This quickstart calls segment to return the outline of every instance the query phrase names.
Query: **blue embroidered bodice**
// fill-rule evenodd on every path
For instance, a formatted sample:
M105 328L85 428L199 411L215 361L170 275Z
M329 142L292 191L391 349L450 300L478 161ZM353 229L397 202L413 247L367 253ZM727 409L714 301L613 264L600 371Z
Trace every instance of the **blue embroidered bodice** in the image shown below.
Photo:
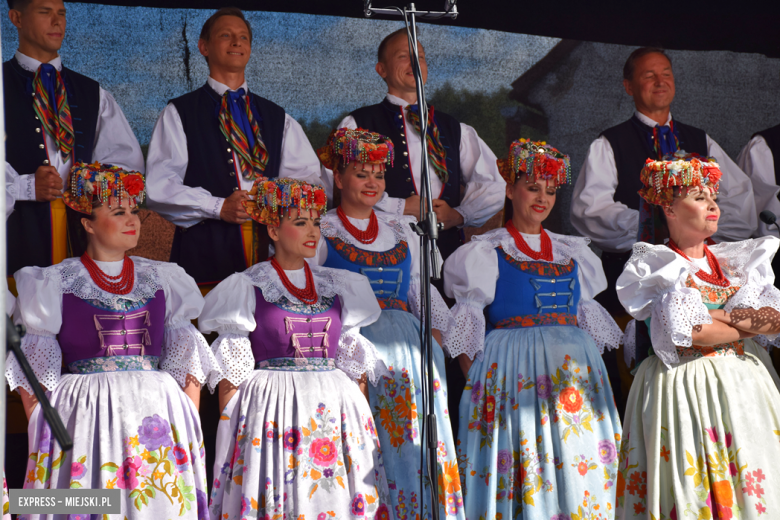
M546 262L526 261L519 261L506 254L500 246L497 250L499 274L494 301L487 309L488 320L494 328L503 328L551 325L576 325L577 309L581 295L581 290L578 278L578 264L573 260L565 265Z

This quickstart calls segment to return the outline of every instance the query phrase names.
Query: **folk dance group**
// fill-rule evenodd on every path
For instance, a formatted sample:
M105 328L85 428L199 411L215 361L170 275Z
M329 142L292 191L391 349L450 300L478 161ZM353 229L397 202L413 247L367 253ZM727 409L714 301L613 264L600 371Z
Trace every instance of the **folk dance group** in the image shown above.
M67 453L57 445L15 357L8 356L6 380L21 395L28 418L29 458L24 472L26 489L108 488L121 490L121 518L263 519L429 519L435 506L443 519L771 518L779 513L780 457L780 382L766 351L780 332L780 299L771 265L779 243L774 237L739 240L737 218L756 229L756 205L748 178L703 131L673 121L667 110L675 92L671 63L659 49L639 49L628 58L624 85L638 107L634 117L595 140L576 185L572 221L604 249L601 259L589 247L590 240L544 230L559 188L572 182L569 157L547 143L518 139L500 161L469 126L430 108L430 135L420 136L405 34L393 33L380 44L376 71L389 86L384 102L352 112L315 153L299 126L282 108L250 92L243 74L251 52L251 28L239 9L221 9L203 26L198 49L208 60L210 75L204 87L169 102L155 126L146 163L117 103L96 82L63 67L57 54L65 28L65 7L57 0L12 0L10 17L19 31L20 49L4 67L10 272L7 312L28 329L21 347L75 442ZM420 359L420 248L412 229L419 207L417 165L424 145L431 155L435 212L445 228L441 235L444 296L432 285L434 408L438 440L438 483L421 470L423 369ZM139 242L139 207L143 202L177 225L170 264L127 255ZM620 345L637 364L622 424L614 396L622 382L603 361ZM198 408L203 385L218 393L220 412L215 446L205 445ZM505 225L462 244L461 227L481 225L505 204ZM752 141L744 155L754 164L775 142L770 131ZM206 451L214 453L213 477L207 481ZM462 396L451 390L460 374L466 380ZM431 485L438 487L439 504L429 503ZM721 206L731 214L721 227Z

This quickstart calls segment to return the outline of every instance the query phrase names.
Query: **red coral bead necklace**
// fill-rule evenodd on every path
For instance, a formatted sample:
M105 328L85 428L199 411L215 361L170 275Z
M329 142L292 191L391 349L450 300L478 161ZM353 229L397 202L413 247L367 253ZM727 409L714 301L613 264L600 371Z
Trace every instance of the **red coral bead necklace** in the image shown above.
M134 262L129 256L125 255L122 269L119 275L115 276L108 276L86 252L80 258L82 263L89 273L91 278L97 286L103 290L113 294L124 295L128 294L133 288L134 284Z
M368 227L364 232L360 230L349 221L341 206L337 207L337 215L347 231L358 241L363 244L371 244L376 240L379 231L378 224L378 220L375 213L372 209Z
M705 243L704 246L704 252L712 273L708 273L701 269L695 274L701 280L713 285L724 287L729 287L730 283L724 274L714 255L709 249ZM673 240L670 239L667 245L670 249L692 263L692 261L676 244Z
M541 251L537 252L531 249L519 231L515 227L512 221L508 220L505 226L508 231L513 238L518 249L527 256L535 260L540 260L550 262L553 260L552 244L550 237L540 225L540 231Z
M304 268L306 280L306 286L301 289L292 284L283 268L282 268L274 256L270 259L272 267L276 270L285 288L297 299L306 304L311 305L317 302L318 298L313 278L312 272L307 262L304 261Z

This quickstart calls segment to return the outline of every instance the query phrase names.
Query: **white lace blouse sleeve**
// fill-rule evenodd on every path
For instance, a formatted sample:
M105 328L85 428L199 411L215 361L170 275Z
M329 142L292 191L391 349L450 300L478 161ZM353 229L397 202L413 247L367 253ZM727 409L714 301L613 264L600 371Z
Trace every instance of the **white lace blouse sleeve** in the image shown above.
M410 224L417 221L413 216L399 217L404 228L411 257L410 284L407 298L412 314L421 321L422 302L421 293L420 260L420 246L419 237L412 231ZM432 306L431 313L431 327L444 333L455 325L454 317L436 287L430 284ZM442 261L439 254L439 266Z
M221 380L225 379L233 385L238 386L253 372L255 363L248 334L256 328L255 314L256 302L254 287L243 274L239 273L230 276L217 285L205 298L205 304L199 320L199 328L203 333L218 332L219 336L211 346L216 361L217 368L208 376L208 385L212 393Z
M498 258L494 248L489 242L473 241L456 250L447 260L444 265L444 287L446 295L456 300L456 305L451 309L456 323L443 337L444 347L452 358L465 353L472 360L477 356L481 359L484 348L485 324L483 309L493 301L498 277Z
M332 276L341 278L339 285L340 289L339 297L342 308L341 312L342 328L336 358L336 366L347 374L353 381L357 381L365 374L374 386L383 375L390 375L384 363L380 358L375 346L370 341L360 334L360 328L374 323L380 316L381 310L370 284L365 276L345 270L339 270L331 269Z
M597 302L593 298L607 288L607 283L600 258L589 248L587 239L583 239L577 245L573 255L578 265L578 277L581 289L581 295L577 310L577 319L578 327L592 337L601 353L603 353L605 347L612 349L618 348L622 341L623 333L610 314Z
M700 292L694 288L685 287L684 282L689 273L688 263L665 246L655 246L644 243L639 243L634 246L634 253L616 283L618 297L626 310L637 320L651 319L650 333L655 354L665 364L670 367L679 362L675 346L688 347L692 346L692 331L695 326L713 323L707 308L702 302Z
M59 382L62 363L62 353L56 337L60 330L62 321L62 294L60 277L56 267L45 268L27 267L16 273L15 278L19 296L17 300L16 324L23 324L27 329L27 334L22 338L21 348L41 384L48 390L54 390ZM6 361L6 379L12 391L20 387L33 394L32 388L23 373L20 365L13 354L9 352Z
M175 264L163 263L156 266L163 280L163 288L166 302L165 321L162 355L159 367L173 376L180 386L186 386L187 375L193 376L200 384L204 384L208 375L216 366L216 361L205 339L192 323L200 314L204 303L203 298L195 282L182 268Z

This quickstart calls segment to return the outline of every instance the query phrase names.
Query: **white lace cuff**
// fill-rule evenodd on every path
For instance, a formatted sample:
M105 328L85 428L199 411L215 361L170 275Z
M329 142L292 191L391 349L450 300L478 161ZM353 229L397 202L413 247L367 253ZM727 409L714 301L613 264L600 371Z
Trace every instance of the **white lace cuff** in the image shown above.
M450 328L443 337L444 348L453 359L461 354L466 354L472 361L476 357L482 360L482 353L484 349L485 329L485 318L481 306L473 304L468 301L460 301L453 307L452 312L455 322L455 326Z
M599 352L603 354L605 346L612 350L617 349L622 341L623 333L610 314L597 302L593 300L584 301L580 300L578 307L577 316L578 327L592 337L598 347Z
M450 310L444 301L438 290L431 284L431 297L432 307L431 312L432 328L439 330L444 334L455 326L456 322ZM419 278L411 283L409 294L412 296L409 299L410 310L414 316L418 318L422 324L421 314L422 310L421 297L421 286L420 288Z
M62 353L55 336L33 334L28 332L22 339L21 348L40 383L49 391L54 390L59 382L62 364ZM16 357L9 351L6 361L6 378L11 390L16 390L19 386L29 393L34 393L32 387L25 376Z
M219 336L211 346L215 359L216 365L208 377L208 385L212 394L220 380L225 379L237 388L254 370L255 362L249 338L245 335L233 333L227 333Z
M348 375L352 380L357 382L364 373L372 383L375 387L381 376L391 376L385 364L380 358L375 346L367 339L361 335L357 327L353 327L341 333L335 362L337 367Z
M713 323L707 308L702 302L700 291L690 288L683 288L664 293L654 305L652 314L650 334L655 355L669 367L679 362L676 346L685 347L692 347L692 330L694 326Z
M628 324L622 339L624 354L624 360L627 366L630 367L632 362L636 356L635 352L636 350L636 320L632 319Z
M182 326L174 328L166 328L163 340L163 350L160 362L160 369L170 373L182 388L186 385L186 377L189 373L201 384L205 383L207 375L217 366L214 356L205 339L201 334L191 323L188 322Z
M752 338L754 342L769 352L770 347L780 347L780 336L776 335L769 336L763 335L757 335Z

